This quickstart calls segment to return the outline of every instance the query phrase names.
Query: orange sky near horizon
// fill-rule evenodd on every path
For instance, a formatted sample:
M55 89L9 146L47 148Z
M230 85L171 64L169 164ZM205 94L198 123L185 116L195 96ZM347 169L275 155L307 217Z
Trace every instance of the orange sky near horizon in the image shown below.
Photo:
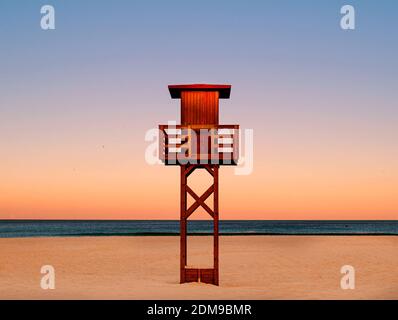
M17 157L18 148L7 158L2 158L2 182L0 186L0 219L179 219L179 167L146 164L144 157L146 143L142 141L137 141L139 152L120 143L92 145L85 150L76 151L76 144L64 142L49 148L47 143L35 144L33 149L23 148L23 154ZM318 146L317 153L311 155L300 150L303 146L288 149L271 142L271 136L263 148L261 143L255 143L254 168L252 174L245 176L235 175L232 167L222 167L220 171L220 219L290 219L294 220L309 219L319 220L328 219L347 219L360 220L375 219L392 220L397 219L398 195L398 176L394 159L383 154L368 154L364 151L347 149L343 146L327 147ZM200 171L191 176L193 187L199 192L204 191L210 182L205 171ZM201 219L208 218L205 213L191 217Z
M62 98L56 108L42 116L20 112L13 121L5 122L1 125L0 208L0 219L179 219L179 167L147 164L144 155L150 142L144 141L145 131L174 118L179 123L179 100L170 99L166 86L160 86L161 96L156 98L162 106L162 112L152 112L152 101L146 102L141 98L141 104L137 104L134 97L121 96L112 102L116 105L128 105L125 109L109 116L106 108L98 109L98 105L107 105L106 94L95 104L96 108L64 112L72 102ZM341 116L323 112L328 105L339 105L338 97L329 99L316 114L311 105L319 105L319 100L311 102L303 91L297 109L287 108L294 103L281 92L273 92L275 98L269 98L265 103L274 108L262 108L262 113L241 113L241 106L247 103L261 110L262 97L254 95L244 87L232 87L232 98L220 102L221 123L229 124L239 123L242 128L254 129L254 171L248 176L235 175L232 167L222 167L220 171L220 219L320 219L351 219L356 220L379 219L398 219L398 148L394 148L396 125L394 117L382 121L373 114L359 119L353 115ZM198 192L206 187L206 180L196 182ZM365 106L374 102L361 100L353 102ZM203 214L192 217L208 218ZM19 107L23 109L24 100Z

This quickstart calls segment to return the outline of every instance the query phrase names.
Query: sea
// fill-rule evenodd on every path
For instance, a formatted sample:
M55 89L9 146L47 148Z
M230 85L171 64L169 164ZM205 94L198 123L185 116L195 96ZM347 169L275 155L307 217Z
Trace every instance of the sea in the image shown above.
M179 235L179 220L173 220L0 220L0 238L41 237L121 236L146 236ZM398 235L398 220L349 221L345 220L334 221L328 220L317 221L311 220L300 221L294 220L284 221L256 220L220 220L219 226L220 235L336 235ZM213 232L213 222L205 220L194 220L188 222L188 234L199 235L207 235Z

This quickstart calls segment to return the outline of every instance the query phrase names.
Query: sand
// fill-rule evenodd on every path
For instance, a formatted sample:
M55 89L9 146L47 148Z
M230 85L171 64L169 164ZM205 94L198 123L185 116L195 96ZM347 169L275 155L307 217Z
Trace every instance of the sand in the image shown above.
M220 238L220 287L199 283L179 284L179 237L105 237L0 239L0 299L398 299L398 236L225 236ZM211 237L189 237L189 265L211 266ZM356 279L354 290L342 290L340 286L341 275L340 270L344 264L355 267ZM43 265L53 265L56 273L54 290L43 290L40 286L41 275L40 270Z

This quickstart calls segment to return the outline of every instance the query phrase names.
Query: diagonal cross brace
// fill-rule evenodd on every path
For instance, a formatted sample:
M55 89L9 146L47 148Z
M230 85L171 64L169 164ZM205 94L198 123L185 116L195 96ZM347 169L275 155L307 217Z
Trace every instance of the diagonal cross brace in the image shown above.
M195 199L195 203L191 205L189 209L187 210L185 218L187 218L200 206L202 206L209 214L213 219L214 217L214 213L205 202L208 197L213 193L214 189L214 184L207 189L205 193L204 192L200 198L189 186L186 186L186 189L189 194Z

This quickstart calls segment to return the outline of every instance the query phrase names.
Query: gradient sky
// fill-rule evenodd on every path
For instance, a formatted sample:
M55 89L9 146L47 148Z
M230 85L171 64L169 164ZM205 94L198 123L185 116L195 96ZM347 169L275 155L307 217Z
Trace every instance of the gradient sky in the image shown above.
M42 1L0 0L0 219L179 219L179 171L178 167L150 166L144 160L146 130L171 120L179 120L179 101L170 99L166 85L185 83L224 83L232 85L231 99L220 102L220 122L255 129L254 172L248 176L235 176L232 168L222 168L220 178L220 215L222 219L398 219L398 1L230 1L149 1ZM356 8L356 31L343 31L340 27L340 6L351 3ZM45 4L53 4L56 11L56 31L40 30L40 7Z

